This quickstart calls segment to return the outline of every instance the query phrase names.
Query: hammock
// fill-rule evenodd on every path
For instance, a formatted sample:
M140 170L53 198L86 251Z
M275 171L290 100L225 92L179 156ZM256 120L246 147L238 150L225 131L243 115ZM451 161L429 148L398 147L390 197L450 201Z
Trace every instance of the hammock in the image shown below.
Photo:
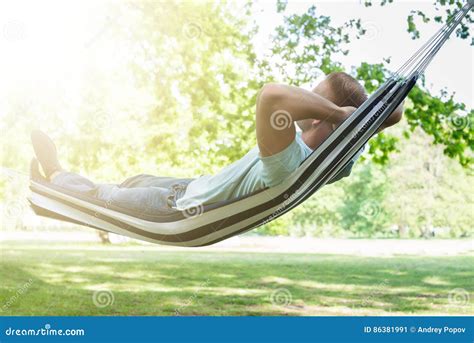
M131 211L86 195L73 192L49 183L32 179L30 183L31 195L29 199L31 207L38 215L70 222L150 242L169 245L193 247L209 245L250 230L274 220L302 203L323 186L343 169L368 140L374 135L382 124L406 97L435 55L474 4L467 3L395 73L382 85L315 150L299 166L284 182L274 187L252 193L244 197L203 206L197 206L163 215L152 215Z

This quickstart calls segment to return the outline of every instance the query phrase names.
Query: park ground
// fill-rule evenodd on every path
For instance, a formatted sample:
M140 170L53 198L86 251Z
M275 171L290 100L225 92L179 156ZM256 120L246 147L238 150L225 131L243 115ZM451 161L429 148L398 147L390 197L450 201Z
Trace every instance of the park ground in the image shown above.
M471 241L377 240L355 240L313 241L294 239L285 240L244 237L239 240L204 249L171 248L130 242L108 245L91 242L76 243L41 240L4 240L0 242L1 255L0 268L0 315L257 315L473 315L474 276L472 246ZM318 243L323 253L315 252ZM297 250L300 241L301 253Z

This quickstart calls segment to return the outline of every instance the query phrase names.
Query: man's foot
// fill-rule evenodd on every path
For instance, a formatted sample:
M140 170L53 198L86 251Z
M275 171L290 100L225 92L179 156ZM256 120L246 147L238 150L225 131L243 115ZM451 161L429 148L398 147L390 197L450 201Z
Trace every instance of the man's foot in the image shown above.
M62 168L58 160L56 147L52 140L44 133L38 130L34 130L31 134L31 139L32 143L37 159L39 162L46 178L50 179L51 175L62 170Z
M33 157L30 163L30 178L35 181L47 181L47 180L41 173L39 168L39 164L37 159Z

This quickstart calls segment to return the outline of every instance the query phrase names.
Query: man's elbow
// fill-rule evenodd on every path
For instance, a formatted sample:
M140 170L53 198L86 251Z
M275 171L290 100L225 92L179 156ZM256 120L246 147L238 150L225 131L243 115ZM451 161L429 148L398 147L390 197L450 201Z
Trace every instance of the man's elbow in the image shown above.
M260 91L258 97L258 101L257 105L268 108L278 108L282 102L284 98L284 88L282 85L275 83L268 83L263 86Z
M397 109L397 110L393 112L391 116L388 119L389 123L389 126L392 126L400 122L403 116L403 109Z
M400 122L403 116L403 103L398 107L397 107L393 113L388 117L384 123L384 128L386 128L394 125Z

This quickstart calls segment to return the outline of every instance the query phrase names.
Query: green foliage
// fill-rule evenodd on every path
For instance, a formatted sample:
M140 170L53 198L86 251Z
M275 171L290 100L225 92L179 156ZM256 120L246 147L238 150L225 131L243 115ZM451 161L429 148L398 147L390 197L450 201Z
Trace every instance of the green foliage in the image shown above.
M474 127L471 123L473 119L473 110L467 113L465 104L455 102L452 95L448 95L446 91L442 91L440 95L433 95L421 85L414 87L405 103L405 116L410 129L405 132L405 138L409 139L412 131L419 127L433 138L433 143L443 145L445 154L450 157L458 160L464 166L469 166L472 160L471 154L474 147ZM363 63L355 71L356 76L363 84L369 93L374 91L390 74L387 68L382 64L372 64ZM370 141L370 147L369 151L374 157L374 162L383 164L388 163L389 153L397 151L397 139L388 134L380 134Z
M400 140L398 138L390 134L384 132L380 132L376 137L372 138L369 142L369 146L368 153L371 154L372 160L373 162L378 164L385 165L389 162L389 158L390 154L394 152L399 151L397 144Z
M298 85L309 82L322 72L326 73L339 70L341 66L335 57L340 53L346 53L342 45L350 40L349 28L357 28L360 23L356 21L351 21L339 27L334 27L328 17L318 14L315 6L310 6L306 12L300 15L294 14L285 17L285 24L277 28L274 39L275 45L272 51L273 56L277 56L277 68L284 82L291 83ZM455 102L452 96L448 97L446 90L436 95L432 94L421 85L416 87L409 95L409 100L406 104L406 117L411 129L404 134L408 139L414 128L420 127L433 138L434 144L442 144L445 148L444 152L449 156L456 159L464 166L468 166L471 161L471 155L474 144L474 129L471 124L472 111L467 114L465 104ZM388 61L386 63L370 64L363 62L351 72L361 81L369 93L378 88L390 75L386 65ZM373 157L374 162L384 164L388 162L390 153L397 151L397 139L387 133L371 140L369 152ZM313 37L325 37L318 40Z
M293 213L289 212L291 213L286 214L278 219L270 222L257 229L256 233L263 235L268 235L275 236L280 235L285 236L294 234L294 225L295 221L293 219Z
M295 235L304 236L327 237L344 237L350 235L341 224L341 214L339 210L343 205L345 200L344 188L340 185L345 181L341 181L336 184L322 188L318 193L307 200L302 206L298 207L292 211L293 226L291 233Z
M340 209L341 217L341 226L357 235L367 236L380 232L388 225L390 217L383 205L383 201L387 193L388 187L385 176L382 171L378 168L366 164L357 170L354 176L354 181L349 183L344 188L345 194L344 201Z
M276 3L277 8L277 12L280 12L278 13L285 11L285 10L287 6L288 0L277 0Z
M416 39L420 38L420 33L418 29L418 24L416 23L416 19L420 19L422 23L428 23L432 20L439 23L447 22L453 17L454 13L466 4L466 1L454 0L436 0L435 5L436 11L441 12L440 14L435 16L432 18L428 17L422 10L412 10L410 14L407 18L407 31L411 35L412 39ZM469 24L474 23L474 19L472 14L468 13L464 20L456 30L456 35L462 39L467 39L470 35L469 28ZM373 2L372 0L368 0L363 3L367 6L371 6ZM394 2L385 0L381 2L381 6ZM474 45L474 39L471 44Z
M315 6L310 6L306 12L300 15L292 14L285 16L283 25L277 26L273 41L273 46L271 50L272 58L269 65L262 72L282 79L289 84L299 85L313 81L321 72L326 73L342 70L341 64L332 56L339 53L348 54L347 50L343 49L343 44L350 41L350 29L355 28L360 29L360 20L352 20L339 27L332 26L330 17L318 14Z
M448 97L446 93L441 94L441 96L433 96L419 86L417 86L409 94L410 103L406 108L405 115L412 131L416 128L419 127L433 138L433 143L444 145L444 152L447 156L457 159L464 166L469 166L472 161L472 151L474 148L474 126L471 124L473 119L474 113L473 109L467 114L465 104L455 102L452 96Z
M184 168L195 173L212 172L240 157L255 143L254 134L254 115L253 110L257 91L261 86L253 77L255 58L250 40L254 29L248 22L248 13L232 13L236 9L229 4L194 3L186 2L182 3L164 2L157 6L153 3L142 3L138 8L137 26L133 33L131 42L142 54L144 60L133 61L135 72L146 83L152 83L157 101L156 106L146 122L147 132L144 138L147 146L145 153L156 156L158 165L163 160L169 161L173 167ZM148 65L156 65L155 72L149 73ZM162 152L157 156L156 151Z
M239 158L255 144L255 126L254 115L255 97L262 84L255 75L255 56L251 41L255 28L249 18L249 9L236 4L200 2L161 2L158 6L155 2L115 3L108 8L112 19L104 23L107 29L99 31L88 44L84 60L91 61L104 45L111 45L115 55L107 55L111 63L121 63L110 69L96 69L93 63L87 64L77 102L72 102L61 88L56 91L55 100L43 95L41 90L23 88L17 96L18 106L10 94L8 108L0 125L2 132L2 164L26 172L31 152L28 133L34 128L41 128L51 134L58 144L60 155L65 167L86 173L97 180L118 181L132 174L145 173L175 176L194 176L205 173L215 173L223 166ZM25 94L36 94L37 109L25 103ZM43 113L47 113L48 120L42 120Z
M428 237L432 235L448 237L461 237L470 236L471 224L474 219L472 208L473 199L471 193L465 191L474 187L474 178L468 174L467 170L444 155L441 147L433 145L428 135L417 128L409 141L403 141L400 153L394 155L387 170L389 190L384 206L392 217L392 223L396 225L400 235L407 235L411 237Z

